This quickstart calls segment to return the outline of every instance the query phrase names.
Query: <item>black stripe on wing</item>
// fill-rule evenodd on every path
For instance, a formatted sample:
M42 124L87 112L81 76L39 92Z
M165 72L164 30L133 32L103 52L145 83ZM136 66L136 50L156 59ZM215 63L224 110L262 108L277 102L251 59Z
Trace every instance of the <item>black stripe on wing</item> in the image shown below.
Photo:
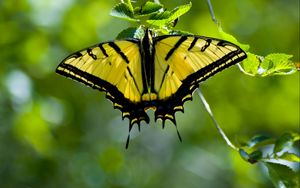
M116 42L109 42L109 44L108 42L109 46L113 48L116 52L116 54L117 52L128 65L129 62L128 57L124 54L117 44L114 43Z
M182 79L182 84L174 94L166 99L164 99L153 101L154 106L156 106L155 116L155 120L160 119L164 122L167 119L171 120L176 126L175 115L175 111L184 111L183 106L184 102L188 100L192 100L192 95L195 90L199 87L199 82L203 81L217 73L231 66L244 60L247 56L245 52L237 46L229 42L218 39L214 40L221 40L217 44L217 46L233 46L238 49L234 51L230 52L221 58L210 64L200 69L196 72L188 76L183 81ZM202 47L201 51L205 51L205 49L209 47L213 39L214 38L191 36L196 37L192 42L188 50L191 50L194 46L197 40L196 38L200 38L206 41L206 44ZM163 36L156 38L156 42L163 39L169 37L173 36ZM179 46L175 47L171 48L176 50ZM184 39L178 41L177 44ZM170 49L169 53L172 51Z
M56 69L57 73L83 83L95 89L106 92L106 97L113 102L114 107L118 109L122 112L122 114L123 120L126 116L129 120L130 122L130 130L134 123L140 124L139 123L144 120L147 123L149 123L149 118L147 114L146 114L144 110L145 106L143 103L134 103L124 97L124 96L117 88L117 87L102 79L93 75L83 71L71 65L62 63L58 66L63 69ZM70 74L68 71L72 72L74 74Z
M188 37L187 36L184 36L180 37L178 41L176 43L173 48L171 48L169 52L167 54L165 58L166 61L170 58L175 51L184 41L188 39Z
M73 58L74 60L78 59L85 55L85 51L89 56L95 60L97 58L95 54L93 54L92 49L98 47L106 58L110 57L103 45L108 44L116 53L120 55L123 60L127 63L130 63L128 57L123 53L118 45L113 41L110 42L107 42L98 44L88 48L83 49L70 55L63 60L58 66L56 70L57 73L67 77L78 81L86 85L98 90L106 92L106 97L113 102L113 106L121 111L123 119L126 117L129 119L130 129L135 123L140 124L140 122L144 120L145 122L149 123L149 119L148 115L144 112L145 104L141 102L139 103L133 102L126 98L125 98L123 93L119 91L117 87L106 81L96 76L82 70L70 64L64 63ZM135 87L139 89L135 80L132 73L128 67L125 70L127 71L134 81ZM139 44L141 40L135 39L127 39L127 41Z

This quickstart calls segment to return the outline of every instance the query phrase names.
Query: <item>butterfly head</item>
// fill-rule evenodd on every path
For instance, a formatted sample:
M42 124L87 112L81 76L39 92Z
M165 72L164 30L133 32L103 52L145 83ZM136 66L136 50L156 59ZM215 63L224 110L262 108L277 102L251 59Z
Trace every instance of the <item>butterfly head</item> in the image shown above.
M153 40L153 31L151 29L147 28L143 31L145 31L142 41L142 46L144 46L144 48L150 50L152 46Z
M146 27L145 32L144 38L147 38L152 42L153 31L151 29L147 28Z

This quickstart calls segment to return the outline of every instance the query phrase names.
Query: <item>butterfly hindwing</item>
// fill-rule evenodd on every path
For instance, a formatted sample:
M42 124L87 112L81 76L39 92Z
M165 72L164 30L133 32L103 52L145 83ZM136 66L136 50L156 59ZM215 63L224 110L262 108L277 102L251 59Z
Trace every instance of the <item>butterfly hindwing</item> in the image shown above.
M135 39L131 39L129 40L125 40L105 42L77 52L69 56L62 61L57 68L56 72L65 76L76 80L101 91L105 91L107 97L114 103L114 107L121 110L123 118L128 117L131 125L142 120L149 122L149 119L146 113L142 110L134 111L137 109L143 109L140 103L141 99L141 92L143 91L141 62L140 45L139 40Z
M197 88L199 83L218 72L246 58L246 54L237 46L229 42L213 38L198 36L162 36L154 39L155 57L155 89L158 94L159 106L155 113L156 119L161 118L162 120L169 119L175 123L175 118L174 113L177 111L183 111L183 103L187 100L192 99L192 93Z

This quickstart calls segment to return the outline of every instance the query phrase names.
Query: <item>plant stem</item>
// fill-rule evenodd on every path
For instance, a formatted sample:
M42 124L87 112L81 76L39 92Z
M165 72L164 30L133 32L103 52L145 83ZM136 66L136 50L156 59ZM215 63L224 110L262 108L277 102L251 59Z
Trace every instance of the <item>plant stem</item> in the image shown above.
M232 143L221 128L215 118L211 110L209 105L203 95L200 90L200 88L198 88L197 92L206 110L209 114L212 119L214 124L218 131L221 135L227 144L229 146L234 149L234 150L239 151L239 148L237 147L233 144Z
M216 19L212 5L210 1L211 0L207 0L208 7L213 21L216 23L219 28L221 28L219 21Z

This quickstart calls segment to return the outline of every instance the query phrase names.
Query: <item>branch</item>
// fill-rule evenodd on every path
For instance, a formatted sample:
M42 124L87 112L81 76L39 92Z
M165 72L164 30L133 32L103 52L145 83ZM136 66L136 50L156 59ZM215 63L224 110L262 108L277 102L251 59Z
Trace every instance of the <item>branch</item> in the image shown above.
M233 144L232 143L221 128L215 118L211 110L209 105L206 100L202 94L200 90L200 88L198 88L197 92L202 102L203 103L206 110L209 114L212 119L214 124L218 131L221 135L227 144L229 146L234 149L234 150L239 151L239 148L237 147Z
M208 7L213 21L216 23L219 28L221 28L219 21L216 19L213 8L211 4L210 0L207 0Z

